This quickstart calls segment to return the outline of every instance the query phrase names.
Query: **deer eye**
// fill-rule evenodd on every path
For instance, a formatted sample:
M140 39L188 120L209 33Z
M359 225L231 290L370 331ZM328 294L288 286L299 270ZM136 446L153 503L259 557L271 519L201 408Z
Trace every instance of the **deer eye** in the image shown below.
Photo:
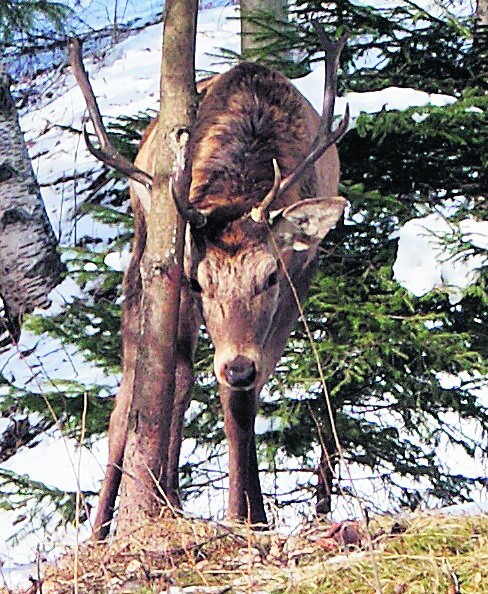
M263 290L265 291L267 290L278 283L278 273L277 271L273 271L267 278L263 286Z
M196 278L190 277L189 279L189 283L191 290L197 293L201 293L202 292L202 288L200 284Z

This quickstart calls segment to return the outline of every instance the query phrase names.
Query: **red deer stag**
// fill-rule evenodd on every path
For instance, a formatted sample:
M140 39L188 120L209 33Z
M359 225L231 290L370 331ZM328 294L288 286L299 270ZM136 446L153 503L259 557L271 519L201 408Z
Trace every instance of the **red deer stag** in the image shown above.
M176 386L169 455L167 494L171 502L178 506L178 467L184 414L190 401L193 382L192 362L200 321L204 322L215 348L214 369L219 385L229 452L229 518L265 525L266 517L259 480L254 431L259 394L281 356L298 315L297 299L304 301L317 264L316 252L322 239L340 218L346 201L337 195L339 164L335 143L345 134L349 112L333 132L332 128L338 64L345 37L334 43L317 27L327 57L323 113L321 119L309 103L284 76L258 64L243 63L200 84L200 105L187 148L192 180L187 210L181 197L175 196L181 212L191 222L187 240L177 348ZM109 425L109 459L93 534L102 539L107 533L120 480L136 357L141 289L140 262L145 242L145 215L150 207L157 130L154 122L146 132L134 166L122 160L107 140L93 95L87 101L102 148L97 150L87 140L90 150L98 157L131 177L131 195L135 229L131 263L125 275L122 323L123 353L123 378ZM80 84L86 87L87 79L80 78Z

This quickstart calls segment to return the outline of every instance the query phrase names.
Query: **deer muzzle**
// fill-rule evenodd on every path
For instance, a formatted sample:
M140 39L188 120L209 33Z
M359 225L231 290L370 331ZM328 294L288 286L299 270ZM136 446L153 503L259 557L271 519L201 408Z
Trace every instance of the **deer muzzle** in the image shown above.
M224 365L223 374L228 385L234 388L239 388L244 389L253 387L255 383L257 375L255 363L250 359L244 356L240 355Z

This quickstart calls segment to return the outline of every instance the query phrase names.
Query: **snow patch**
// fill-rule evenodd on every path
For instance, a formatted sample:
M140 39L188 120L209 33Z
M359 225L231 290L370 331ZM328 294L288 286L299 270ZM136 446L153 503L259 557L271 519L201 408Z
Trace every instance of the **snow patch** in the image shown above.
M429 93L409 88L395 87L389 87L379 91L365 92L360 93L356 92L347 93L342 97L337 98L335 106L335 116L343 115L347 102L350 107L351 120L357 119L361 113L375 113L382 111L404 110L413 107L421 107L429 105L440 107L449 105L455 102L456 98L450 95ZM323 102L324 68L323 63L316 63L311 73L303 78L291 81L296 87L312 104L317 111L321 114Z
M397 257L393 269L395 279L417 297L421 296L437 288L445 288L449 293L449 301L454 305L462 299L464 289L478 280L480 274L479 269L486 264L488 257L482 254L470 254L465 251L454 255L445 240L456 241L456 234L460 232L462 241L481 248L488 247L488 222L466 219L460 222L458 226L451 223L439 214L434 214L424 217L410 220L398 231L399 240Z
M127 249L120 252L111 252L105 256L104 261L105 265L110 268L116 271L121 272L125 272L129 265L131 258L131 252Z

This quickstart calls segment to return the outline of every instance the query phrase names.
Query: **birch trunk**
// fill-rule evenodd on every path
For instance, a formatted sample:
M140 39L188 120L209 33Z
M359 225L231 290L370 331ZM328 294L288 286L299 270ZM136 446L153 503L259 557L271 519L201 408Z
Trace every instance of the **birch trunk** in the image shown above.
M3 301L5 319L0 318L0 334L7 328L11 339L18 339L23 314L30 312L36 307L44 307L49 305L48 294L60 281L63 266L56 251L57 243L48 219L20 127L17 112L11 95L9 78L0 63L0 296Z

